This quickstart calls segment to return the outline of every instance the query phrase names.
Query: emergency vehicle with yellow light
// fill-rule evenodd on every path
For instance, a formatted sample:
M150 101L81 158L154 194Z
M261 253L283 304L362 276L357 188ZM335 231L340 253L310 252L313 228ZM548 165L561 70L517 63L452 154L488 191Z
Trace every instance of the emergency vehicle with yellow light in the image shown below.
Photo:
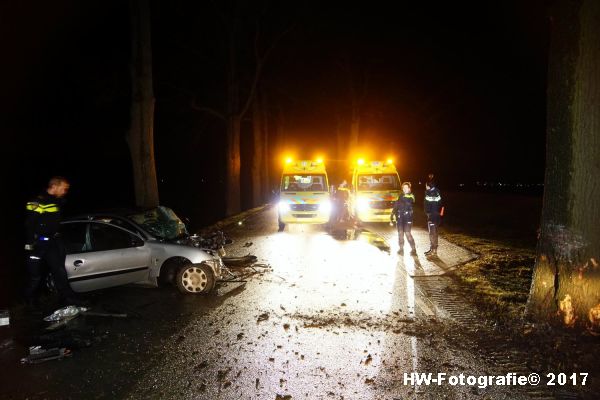
M351 212L354 218L361 222L389 222L394 203L400 195L401 189L401 181L392 159L385 161L366 161L363 159L359 159L354 166L352 180L352 187L350 199L350 204Z
M324 224L329 222L332 209L327 172L322 159L293 161L292 159L287 159L282 173L278 211L279 231L283 230L286 224Z

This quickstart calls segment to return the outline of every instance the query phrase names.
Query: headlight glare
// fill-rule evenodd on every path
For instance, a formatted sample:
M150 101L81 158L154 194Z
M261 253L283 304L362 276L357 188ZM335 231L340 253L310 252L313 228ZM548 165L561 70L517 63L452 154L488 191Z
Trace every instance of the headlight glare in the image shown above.
M290 208L289 204L283 201L280 201L278 205L278 208L279 212L285 212L290 210Z
M328 200L326 200L321 203L320 202L319 209L320 211L327 214L330 214L332 210L332 205L330 201Z
M357 211L362 212L366 211L370 208L369 204L369 200L365 198L359 198L358 200L357 198L357 203L356 208L357 206Z

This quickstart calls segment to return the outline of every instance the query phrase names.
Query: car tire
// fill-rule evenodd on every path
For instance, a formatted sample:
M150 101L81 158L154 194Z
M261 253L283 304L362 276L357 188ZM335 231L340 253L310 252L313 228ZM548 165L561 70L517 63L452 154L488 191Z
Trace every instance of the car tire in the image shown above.
M278 232L283 232L285 228L285 223L283 223L279 218L278 221Z
M178 289L181 293L188 294L205 294L210 292L213 288L215 284L215 279L214 274L211 268L204 264L197 264L187 263L180 268L176 276L175 282Z

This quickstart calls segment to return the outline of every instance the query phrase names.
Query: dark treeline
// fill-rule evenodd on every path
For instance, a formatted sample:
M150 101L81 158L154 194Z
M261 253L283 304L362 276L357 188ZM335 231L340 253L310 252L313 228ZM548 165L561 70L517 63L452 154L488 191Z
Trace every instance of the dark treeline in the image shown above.
M155 157L160 201L191 220L193 230L228 214L269 200L276 188L284 151L306 159L323 153L332 169L335 184L347 174L354 150L367 149L375 157L395 156L401 176L415 180L434 170L442 185L476 180L541 182L544 168L545 78L548 27L543 2L505 2L495 5L450 4L433 7L406 5L400 10L384 2L353 6L346 2L301 2L296 4L267 1L192 2L150 0ZM73 182L66 211L74 213L86 210L133 206L135 200L131 159L126 139L131 123L131 18L129 1L69 1L57 3L2 4L0 30L5 62L1 68L3 81L2 160L8 215L1 257L2 271L19 271L23 201L41 191L50 175L65 175ZM231 171L239 167L239 194L231 189ZM239 134L239 154L231 158L231 138ZM239 204L227 209L237 196Z

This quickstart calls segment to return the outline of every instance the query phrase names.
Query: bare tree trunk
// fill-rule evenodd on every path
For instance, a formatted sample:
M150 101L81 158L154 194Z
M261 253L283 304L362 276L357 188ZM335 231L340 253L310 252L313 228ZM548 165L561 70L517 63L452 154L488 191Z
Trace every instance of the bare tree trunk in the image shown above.
M228 116L227 121L227 168L226 173L227 177L226 188L226 214L229 216L241 212L240 172L241 162L240 144L241 124L241 119L238 114Z
M358 150L359 135L360 129L360 104L357 99L353 99L352 104L352 112L350 128L349 145L348 143L349 150L351 154Z
M271 166L273 159L270 149L271 147L269 142L270 138L269 132L270 126L269 112L267 95L265 91L262 91L260 96L261 104L263 137L262 135L263 145L263 164L262 189L263 201L269 201L271 194Z
M235 27L229 33L229 63L227 85L228 85L227 110L227 159L226 182L226 216L237 214L241 211L241 197L240 178L241 156L240 146L241 126L241 116L239 112L239 85L236 66L237 60L236 56ZM234 27L238 24L234 22Z
M252 203L255 207L262 203L263 182L263 175L264 137L261 104L259 96L257 96L253 102L252 110L253 134L253 149L251 173L252 179Z
M350 100L351 113L350 126L350 133L348 139L348 150L350 154L354 154L358 150L359 142L361 117L361 113L368 91L369 77L367 71L354 70L346 63L344 67L347 77Z
M275 117L275 141L277 144L277 151L279 156L283 155L283 152L287 150L287 146L289 145L288 140L286 134L286 118L283 110L281 105L277 107L277 111Z
M554 15L548 79L547 147L545 185L540 237L538 244L536 262L527 310L529 316L535 320L600 331L600 268L598 264L600 255L600 209L597 205L600 193L600 88L600 2L593 0L562 0L557 3Z
M159 204L158 189L154 153L153 130L154 102L152 79L152 61L150 23L150 10L148 0L130 0L132 53L131 73L132 91L131 120L130 130L127 139L132 161L136 205L142 207L154 207Z
M287 145L285 135L285 116L281 104L276 104L273 119L272 128L270 131L270 136L272 160L273 171L272 174L272 188L278 191L282 169L284 152L287 151Z
M343 124L342 119L340 113L336 114L336 133L337 155L338 160L342 160L349 157L348 150L345 143L344 143L346 138L344 134L343 128Z

